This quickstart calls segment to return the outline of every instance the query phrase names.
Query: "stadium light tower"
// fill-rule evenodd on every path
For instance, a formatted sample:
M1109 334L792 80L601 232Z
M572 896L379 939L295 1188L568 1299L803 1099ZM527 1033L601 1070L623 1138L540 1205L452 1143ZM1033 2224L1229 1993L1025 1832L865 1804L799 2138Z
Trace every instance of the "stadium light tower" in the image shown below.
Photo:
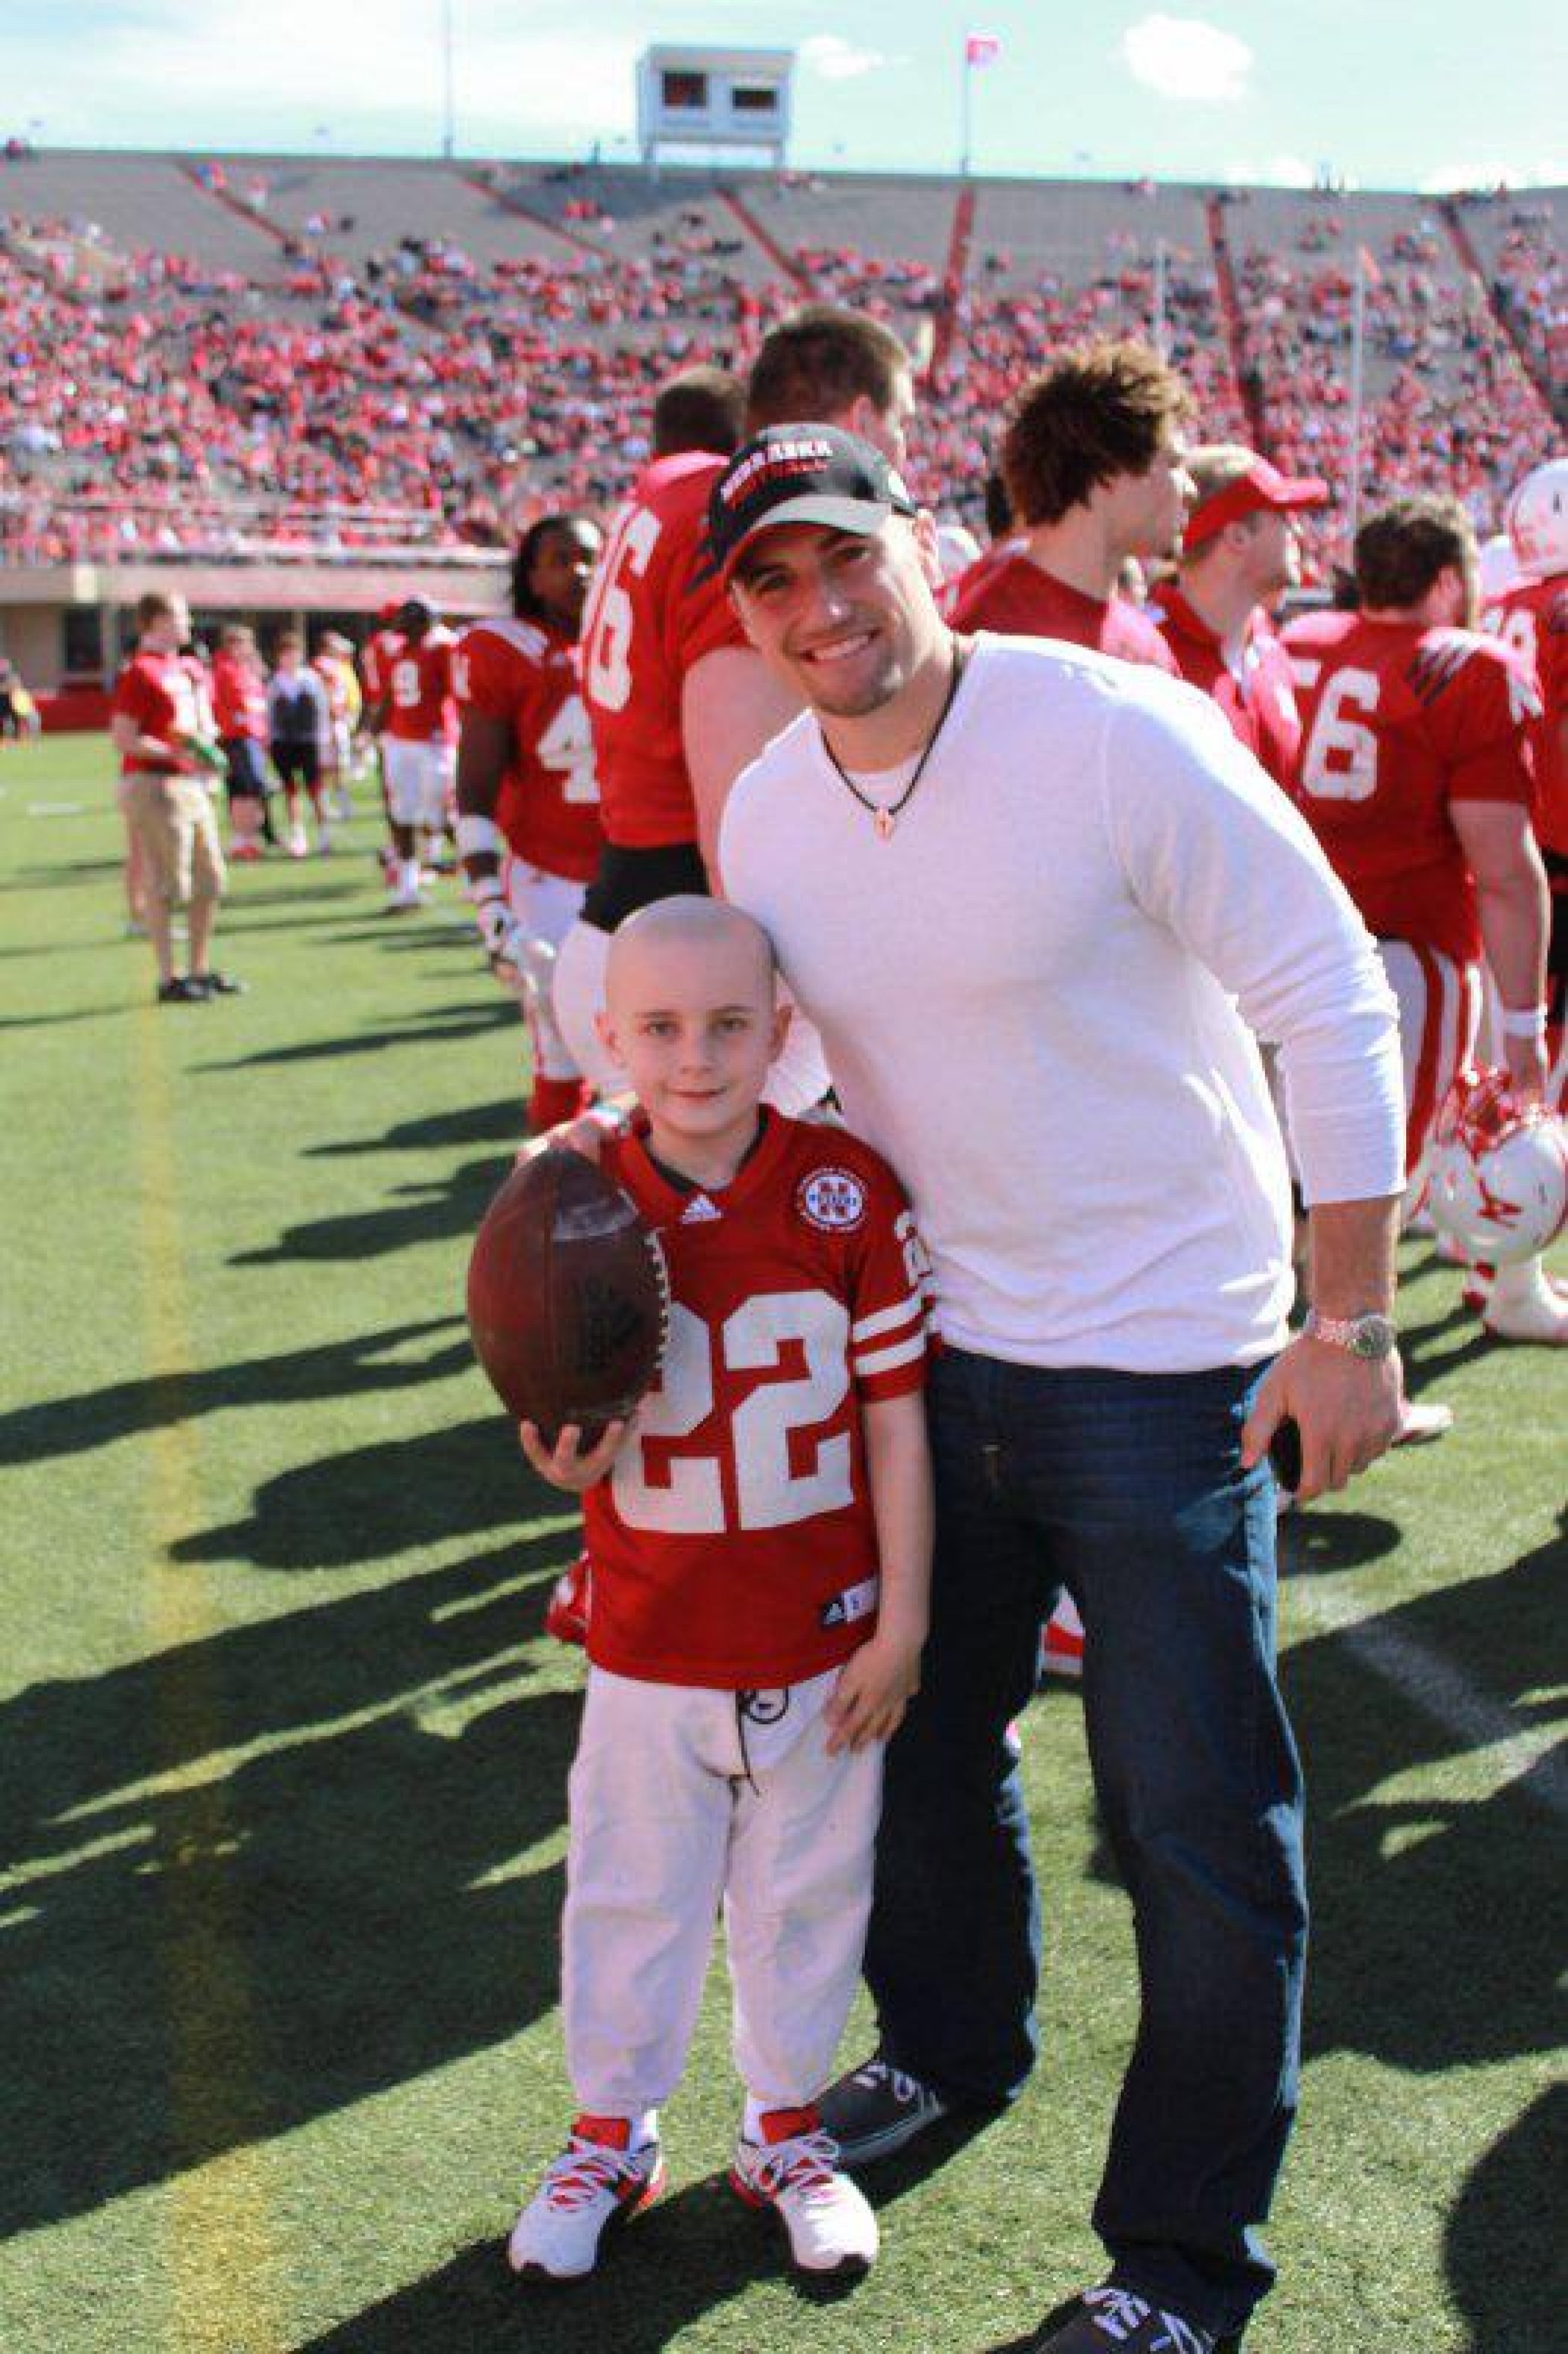
M443 106L441 151L444 160L451 161L455 152L454 116L454 93L453 14L452 0L441 0L441 33Z

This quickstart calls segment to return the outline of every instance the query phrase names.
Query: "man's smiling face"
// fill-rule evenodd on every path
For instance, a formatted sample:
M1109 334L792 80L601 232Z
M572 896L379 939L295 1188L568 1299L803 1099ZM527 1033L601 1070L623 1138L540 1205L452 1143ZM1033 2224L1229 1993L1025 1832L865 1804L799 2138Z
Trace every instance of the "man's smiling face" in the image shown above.
M778 673L788 678L815 709L832 716L858 718L878 709L899 692L945 634L931 593L929 533L923 522L894 516L877 532L864 535L815 524L783 525L759 533L737 559L730 583L735 603L749 640Z

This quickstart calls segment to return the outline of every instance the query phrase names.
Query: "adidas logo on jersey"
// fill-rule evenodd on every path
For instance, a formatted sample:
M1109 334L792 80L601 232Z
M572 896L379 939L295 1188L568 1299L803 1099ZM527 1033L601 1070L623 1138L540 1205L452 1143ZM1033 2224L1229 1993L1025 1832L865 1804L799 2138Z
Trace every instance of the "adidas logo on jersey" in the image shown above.
M722 1218L723 1213L705 1193L697 1193L683 1210L681 1224L711 1222Z

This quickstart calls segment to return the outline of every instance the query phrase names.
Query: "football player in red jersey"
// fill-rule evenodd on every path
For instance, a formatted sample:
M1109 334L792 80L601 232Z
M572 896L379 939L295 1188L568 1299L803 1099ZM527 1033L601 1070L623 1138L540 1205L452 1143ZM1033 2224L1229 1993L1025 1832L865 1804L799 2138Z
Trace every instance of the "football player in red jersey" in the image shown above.
M1532 679L1496 642L1478 632L1478 554L1473 528L1454 499L1423 494L1398 501L1361 526L1353 555L1361 610L1305 615L1284 636L1296 672L1303 732L1294 796L1378 943L1399 1007L1407 1105L1407 1167L1414 1203L1433 1119L1453 1077L1471 1055L1480 1013L1482 952L1501 1001L1499 1045L1517 1090L1530 1101L1542 1098L1546 1077L1543 1013L1548 903L1545 878L1530 822L1534 782L1527 734L1541 707ZM1485 1313L1488 1329L1509 1339L1568 1341L1568 1311L1534 1259L1498 1273Z
M1012 407L1001 446L1001 467L1023 543L1000 560L989 550L954 596L949 617L955 629L1054 638L1177 673L1177 663L1155 623L1118 589L1127 559L1170 558L1176 550L1191 482L1185 470L1181 429L1191 404L1181 379L1149 348L1133 341L1084 345L1025 385Z
M1535 825L1552 894L1552 935L1549 951L1547 1018L1548 1100L1561 1112L1568 1113L1568 459L1555 459L1531 471L1515 492L1509 509L1510 536L1519 577L1491 605L1486 623L1535 674L1542 706L1533 735L1536 771Z
M389 886L396 877L397 855L390 838L390 818L387 801L385 763L382 751L391 664L404 643L396 624L402 599L391 599L380 607L376 626L358 651L358 663L362 692L362 727L373 755L375 770L389 832L381 853L384 872Z
M1283 594L1299 582L1299 543L1293 516L1327 500L1327 484L1314 478L1289 478L1244 446L1221 444L1189 451L1186 462L1195 496L1183 525L1179 574L1159 588L1146 610L1160 630L1183 677L1214 698L1240 740L1283 787L1292 783L1301 731L1291 664L1269 618Z
M551 1008L551 973L556 948L580 910L585 887L596 870L602 837L592 744L576 669L576 643L588 582L603 541L597 525L583 515L554 514L534 523L519 545L512 573L512 618L476 621L460 640L453 669L461 717L457 774L458 845L485 947L499 978L518 994L531 1032L534 1066L528 1119L535 1134L572 1116L581 1098L581 1076L564 1043Z
M401 642L387 669L385 694L376 716L382 729L382 760L387 814L397 866L389 885L388 912L402 912L423 904L420 885L420 835L427 856L437 856L448 826L448 803L454 778L458 724L451 667L456 641L426 599L415 596L399 606L397 627Z
M268 787L265 749L269 732L265 673L251 629L237 624L223 628L212 668L212 702L218 739L228 763L228 792L231 830L230 856L237 862L254 862L261 856L261 834Z
M797 707L753 652L704 551L708 490L745 430L810 417L849 426L900 464L913 398L910 358L895 335L879 323L830 304L804 304L763 338L742 400L731 378L709 403L668 404L693 378L677 378L655 405L653 461L615 523L588 599L584 628L584 678L604 807L606 848L579 922L564 944L556 972L556 1007L574 1055L602 1086L618 1084L596 1033L608 937L634 908L675 893L705 891L719 815L731 782ZM808 1024L798 1022L769 1086L771 1097L801 1108L822 1093L826 1077Z
M659 1237L670 1276L669 1334L657 1388L585 1457L570 1426L551 1455L526 1424L523 1441L535 1469L584 1500L594 1581L588 1694L570 1786L562 2020L577 2113L568 2142L514 2227L508 2258L518 2273L562 2280L592 2271L606 2225L651 2200L662 2184L657 2112L682 2073L722 1901L735 1995L735 2051L747 2097L730 2179L743 2201L778 2215L797 2269L813 2274L864 2270L877 2255L876 2222L815 2112L854 1994L871 1897L883 1750L916 1686L927 1615L933 1506L924 1418L926 1263L902 1190L879 1156L840 1129L790 1120L758 1103L785 1026L768 941L752 919L711 900L677 896L632 916L611 950L607 1026L641 1105L635 1130L605 1148L604 1163Z

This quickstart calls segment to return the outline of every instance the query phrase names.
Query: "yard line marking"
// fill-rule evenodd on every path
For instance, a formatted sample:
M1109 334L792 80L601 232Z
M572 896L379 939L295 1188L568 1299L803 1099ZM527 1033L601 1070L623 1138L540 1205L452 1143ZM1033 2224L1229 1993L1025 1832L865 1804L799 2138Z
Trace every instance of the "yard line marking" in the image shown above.
M167 2245L174 2354L277 2354L288 2342L264 2283L271 2250L263 2156L250 2108L255 2080L253 2029L246 1981L243 1927L226 1860L235 1845L226 1783L191 1773L191 1767L224 1746L223 1709L211 1649L220 1622L207 1569L171 1559L170 1542L200 1522L201 1495L195 1423L182 1412L181 1384L193 1355L185 1278L173 1097L164 1031L152 1004L143 1002L136 1027L136 1123L145 1360L151 1378L172 1392L149 1441L149 1619L155 1673L153 1745L160 1778L160 1827L155 1852L164 1899L161 1955L170 2051L169 2106L175 2168L166 2185Z
M1523 1727L1466 1675L1418 1639L1383 1624L1365 1603L1303 1577L1282 1582L1281 1617L1286 1631L1305 1622L1311 1630L1338 1635L1359 1660L1446 1732L1468 1747L1494 1751L1499 1770L1499 1787L1517 1785L1517 1797L1568 1820L1568 1762L1562 1754L1560 1727L1552 1723Z

